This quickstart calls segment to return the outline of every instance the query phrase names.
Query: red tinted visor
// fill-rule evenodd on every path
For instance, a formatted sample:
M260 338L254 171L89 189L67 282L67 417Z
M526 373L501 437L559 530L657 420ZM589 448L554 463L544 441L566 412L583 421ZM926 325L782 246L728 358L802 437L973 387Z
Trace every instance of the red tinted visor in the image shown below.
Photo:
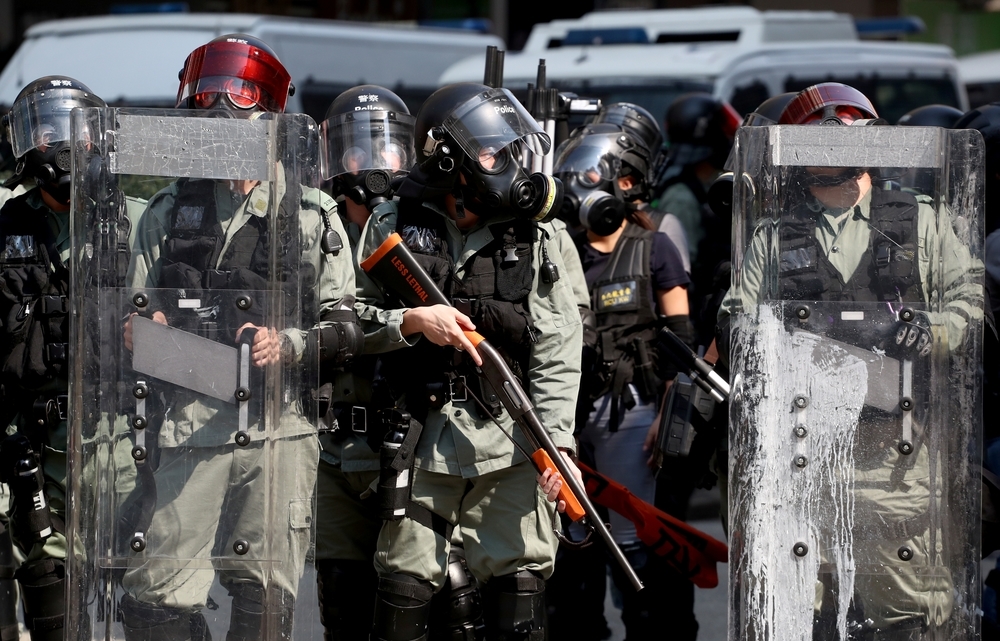
M864 118L878 118L874 107L864 94L852 87L838 83L822 83L808 88L799 93L785 108L779 120L779 124L804 124L810 120L810 116L819 112L823 112L827 107L834 107L838 109L852 107L860 112Z
M177 98L177 106L181 107L188 98L194 97L195 106L206 108L216 102L219 94L226 94L236 107L246 109L258 105L264 110L272 112L283 112L291 83L289 74L277 59L266 51L244 42L230 41L209 43L193 51L185 62Z

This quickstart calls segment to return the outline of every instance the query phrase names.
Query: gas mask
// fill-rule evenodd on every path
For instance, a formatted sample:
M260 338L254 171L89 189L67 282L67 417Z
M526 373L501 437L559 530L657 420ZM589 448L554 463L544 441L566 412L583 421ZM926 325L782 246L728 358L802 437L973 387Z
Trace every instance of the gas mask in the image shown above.
M27 152L22 160L25 164L25 174L34 177L42 188L52 196L58 203L69 204L71 196L71 151L70 144L66 141L61 141L48 147L43 151L36 148Z
M578 131L558 151L554 170L566 185L560 216L573 226L578 224L600 236L607 236L619 228L628 211L637 209L633 201L642 201L647 194L648 152L644 145L615 125L602 124L590 126ZM623 185L622 178L631 178L630 183Z
M546 154L551 146L551 139L507 89L485 87L456 106L436 115L436 124L427 131L422 150L425 160L420 167L435 183L440 182L436 177L454 177L452 191L461 204L482 217L512 216L539 221L551 219L558 212L562 199L562 186L559 180L542 173L527 174L522 163L525 153ZM465 185L459 180L459 175L465 178Z
M324 178L332 180L333 193L349 198L356 204L366 206L369 210L393 197L395 181L410 170L415 155L413 147L413 117L406 113L381 109L367 109L332 115L320 125L322 170Z
M561 178L566 186L565 193L559 217L572 226L580 225L600 236L608 236L620 227L629 208L628 204L608 191L614 189L610 184L602 185L605 189L596 188L582 183L590 182L574 174L562 174Z
M480 216L489 217L512 213L517 217L538 221L549 220L556 215L563 199L563 187L560 179L541 173L527 174L521 166L520 145L516 142L500 149L497 153L477 159L466 158L462 166L462 173L466 179L466 184L458 184L458 190L464 205Z

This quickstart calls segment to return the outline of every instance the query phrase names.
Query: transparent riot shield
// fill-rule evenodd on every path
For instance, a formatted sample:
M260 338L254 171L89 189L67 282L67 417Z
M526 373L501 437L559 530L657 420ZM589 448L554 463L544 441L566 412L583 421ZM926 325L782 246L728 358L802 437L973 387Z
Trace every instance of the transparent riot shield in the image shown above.
M982 316L982 141L975 132L938 129L817 125L744 128L738 132L735 176L732 353L733 390L730 427L730 639L786 641L978 639Z
M256 120L220 117L218 112L87 109L73 112L74 345L70 482L68 632L69 639L283 639L315 637L318 623L314 575L304 575L310 552L318 442L308 400L319 367L305 355L304 335L318 320L316 288L321 230L319 213L303 206L303 192L316 185L316 125L307 116L264 114Z

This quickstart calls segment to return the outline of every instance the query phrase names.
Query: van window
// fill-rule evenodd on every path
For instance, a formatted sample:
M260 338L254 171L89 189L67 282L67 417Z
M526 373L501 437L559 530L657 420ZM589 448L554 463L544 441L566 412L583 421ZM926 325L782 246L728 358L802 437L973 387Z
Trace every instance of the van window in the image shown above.
M832 77L821 78L788 78L785 83L785 91L799 91L811 85L826 82L841 82L857 89L866 95L872 102L880 116L891 123L896 123L901 116L918 107L931 104L941 104L961 108L955 85L952 79L946 77L934 78L884 78L876 76Z
M758 80L748 85L737 87L733 92L729 100L730 105L741 115L745 115L753 111L762 103L770 97L769 91L766 85Z
M970 105L974 108L991 103L1000 101L1000 82L986 82L982 83L972 83L966 84L966 88L968 95Z

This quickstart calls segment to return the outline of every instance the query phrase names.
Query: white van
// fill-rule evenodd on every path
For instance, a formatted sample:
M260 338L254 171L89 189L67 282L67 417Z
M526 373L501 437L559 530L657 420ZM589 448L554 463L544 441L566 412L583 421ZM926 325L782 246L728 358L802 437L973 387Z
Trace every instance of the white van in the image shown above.
M1000 50L964 56L958 61L961 78L968 94L970 106L973 108L994 102L1000 101Z
M608 101L630 101L643 105L659 118L673 99L687 91L706 91L729 101L741 114L753 109L766 98L787 91L797 91L817 82L840 81L856 87L870 98L882 116L893 122L910 109L933 102L968 108L953 52L946 46L860 40L851 16L832 12L770 11L728 6L669 10L592 12L577 20L559 20L535 26L522 52L506 54L504 85L518 91L535 80L538 61L545 58L549 86ZM483 77L484 55L479 55L451 66L441 77L440 82L477 81Z
M0 75L0 111L8 107L25 84L44 75L65 75L78 79L111 104L118 106L174 107L178 84L178 74L189 52L222 34L239 32L257 36L271 46L290 73L297 90L286 105L289 112L306 112L319 122L333 99L343 90L362 83L380 84L397 92L413 112L437 86L439 75L451 64L473 54L482 54L488 45L504 46L499 37L447 29L436 29L407 25L375 26L371 24L242 14L207 14L161 13L57 20L38 24L27 30L24 41Z

